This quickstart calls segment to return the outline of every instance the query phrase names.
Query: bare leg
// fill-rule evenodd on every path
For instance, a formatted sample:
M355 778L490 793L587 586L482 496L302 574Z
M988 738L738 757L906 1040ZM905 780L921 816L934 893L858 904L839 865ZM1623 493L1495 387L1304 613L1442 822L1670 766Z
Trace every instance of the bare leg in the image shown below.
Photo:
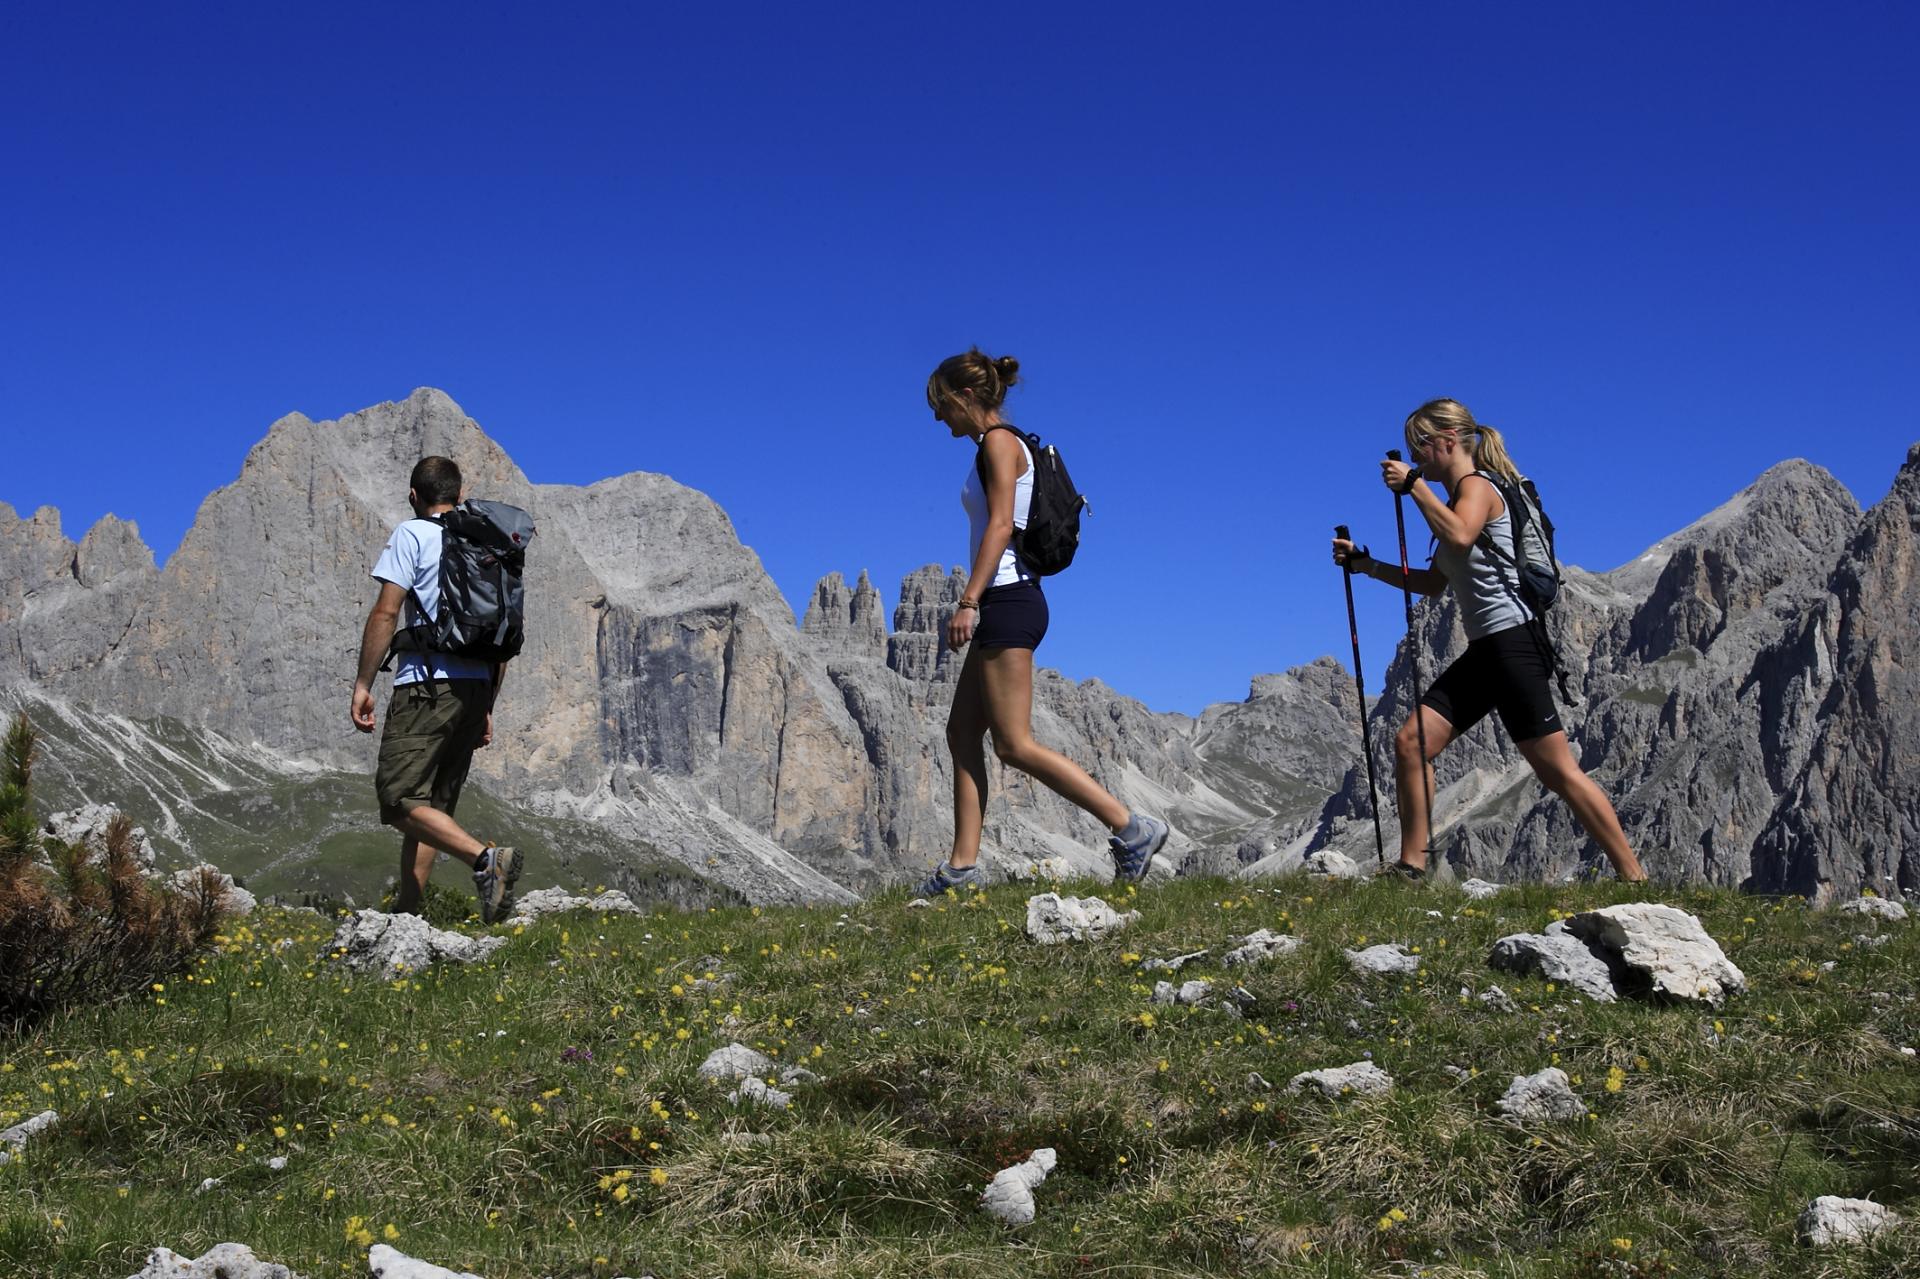
M1117 834L1128 825L1130 811L1069 758L1036 743L1031 732L1033 650L1018 648L998 648L969 652L969 663L979 657L985 700L985 711L998 759L1010 766L1022 770L1089 813Z
M1395 736L1396 810L1401 831L1399 860L1409 866L1426 869L1431 835L1431 817L1428 811L1428 797L1435 789L1435 777L1431 762L1454 737L1453 725L1431 707L1417 706L1415 713L1423 718L1426 760L1420 758L1421 727L1411 715Z
M1619 879L1630 882L1644 881L1647 876L1629 845L1614 808L1603 791L1580 768L1563 731L1515 744L1547 788L1567 802L1583 829L1601 846Z
M987 730L979 660L982 650L970 646L956 686L945 734L954 764L954 838L948 863L957 869L967 869L977 862L989 789L983 739Z
M390 824L403 833L395 908L397 913L420 914L425 889L436 857L443 850L472 866L485 845L468 834L456 823L451 815L424 805L407 812Z
M395 907L395 913L421 914L424 893L438 849L410 836L404 839L401 847L400 866Z

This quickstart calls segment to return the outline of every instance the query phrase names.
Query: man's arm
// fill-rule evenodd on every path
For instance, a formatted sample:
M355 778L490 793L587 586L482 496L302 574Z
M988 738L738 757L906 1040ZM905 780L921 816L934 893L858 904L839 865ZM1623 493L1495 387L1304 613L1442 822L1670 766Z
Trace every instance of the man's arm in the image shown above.
M371 733L375 726L373 682L394 635L406 597L406 591L395 583L382 581L380 592L365 623L350 713L354 727L360 732Z

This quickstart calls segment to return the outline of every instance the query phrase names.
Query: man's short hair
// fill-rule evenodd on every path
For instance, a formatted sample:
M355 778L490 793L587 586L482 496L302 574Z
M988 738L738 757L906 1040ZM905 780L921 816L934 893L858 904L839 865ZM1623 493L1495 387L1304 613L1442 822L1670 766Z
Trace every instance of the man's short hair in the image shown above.
M450 458L436 455L422 458L412 470L409 486L424 505L456 504L460 501L463 485L462 475L457 464Z

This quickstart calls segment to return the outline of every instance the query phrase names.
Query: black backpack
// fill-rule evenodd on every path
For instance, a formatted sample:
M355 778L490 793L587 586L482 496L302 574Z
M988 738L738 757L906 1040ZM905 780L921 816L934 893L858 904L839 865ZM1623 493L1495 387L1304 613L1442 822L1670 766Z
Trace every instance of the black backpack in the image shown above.
M1010 425L998 425L987 430L1010 430L1026 442L1032 460L1033 480L1026 528L1015 527L1012 543L1016 555L1037 575L1050 576L1060 572L1072 564L1079 544L1081 510L1091 511L1089 502L1075 488L1057 448L1042 445L1040 437ZM985 486L984 455L976 456L976 468Z
M416 594L414 601L423 621L396 633L388 655L388 665L397 651L457 655L500 664L519 654L524 642L524 598L522 580L525 552L537 531L528 512L499 502L470 500L431 520L444 530L439 569L439 609L429 619Z
M1479 471L1500 493L1511 517L1512 553L1498 546L1484 528L1478 540L1484 550L1515 570L1520 597L1537 617L1544 618L1556 601L1563 581L1554 546L1554 523L1545 515L1535 483L1522 475L1516 486L1491 473Z

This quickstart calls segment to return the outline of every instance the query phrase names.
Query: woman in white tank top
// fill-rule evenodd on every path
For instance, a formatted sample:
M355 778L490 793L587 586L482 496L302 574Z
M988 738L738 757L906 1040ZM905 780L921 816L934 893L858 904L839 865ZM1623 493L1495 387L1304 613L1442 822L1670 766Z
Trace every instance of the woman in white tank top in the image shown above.
M1431 597L1452 588L1469 641L1467 652L1436 679L1395 737L1396 801L1401 830L1399 862L1390 870L1413 878L1425 877L1431 852L1428 798L1433 792L1432 758L1491 711L1496 711L1521 754L1548 789L1567 801L1584 830L1598 843L1621 880L1646 879L1607 795L1581 770L1558 718L1551 691L1552 655L1543 624L1522 601L1514 569L1480 545L1483 529L1505 549L1512 541L1511 517L1497 480L1517 488L1519 476L1496 429L1477 422L1463 405L1446 398L1423 405L1405 420L1405 438L1418 469L1395 459L1381 462L1383 481L1395 492L1411 496L1438 543L1431 568L1408 570L1412 590ZM1349 540L1334 540L1334 562L1398 588L1402 570L1360 554ZM1445 501L1424 481L1438 482L1447 492Z
M975 446L960 496L969 520L970 578L946 629L949 648L968 650L955 689L946 734L954 765L955 821L950 855L917 889L924 897L983 884L977 864L988 792L984 739L990 732L996 755L1081 807L1109 828L1116 879L1140 882L1170 833L1164 820L1131 812L1074 762L1035 741L1031 729L1034 652L1047 628L1047 605L1036 574L1019 558L1017 531L1025 526L1032 493L1034 459L1023 435L1000 415L1006 392L1018 379L1018 361L1009 356L990 358L977 349L944 360L927 381L927 399L937 421Z

